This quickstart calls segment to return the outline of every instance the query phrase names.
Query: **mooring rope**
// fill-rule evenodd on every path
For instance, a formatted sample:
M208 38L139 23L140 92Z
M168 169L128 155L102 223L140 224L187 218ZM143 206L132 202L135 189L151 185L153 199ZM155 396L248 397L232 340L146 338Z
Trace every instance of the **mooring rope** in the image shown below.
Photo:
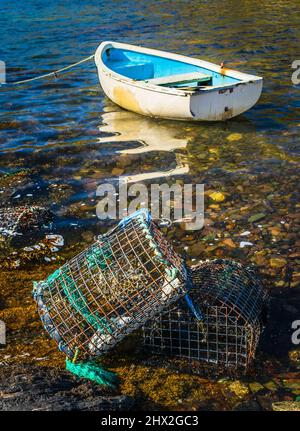
M18 81L12 82L3 83L0 85L16 85L23 84L48 77L53 76L57 77L58 75L59 74L74 67L90 60L94 58L94 54L88 57L84 58L84 59L72 64L62 68L49 73L37 76L36 77Z

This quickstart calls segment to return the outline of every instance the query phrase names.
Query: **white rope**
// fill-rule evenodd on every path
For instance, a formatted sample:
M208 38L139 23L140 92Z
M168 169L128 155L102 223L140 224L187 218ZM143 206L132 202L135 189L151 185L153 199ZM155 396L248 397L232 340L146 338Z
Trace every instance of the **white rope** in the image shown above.
M45 78L52 76L58 77L57 76L58 74L74 67L90 60L93 58L94 58L94 54L82 60L65 67L49 73L45 74L32 78L24 80L13 82L4 83L7 85L15 85L22 84Z

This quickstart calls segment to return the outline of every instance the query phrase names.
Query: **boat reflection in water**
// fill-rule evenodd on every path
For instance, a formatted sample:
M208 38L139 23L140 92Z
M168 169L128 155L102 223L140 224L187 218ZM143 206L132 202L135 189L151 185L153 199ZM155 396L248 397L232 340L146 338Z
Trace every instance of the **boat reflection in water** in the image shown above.
M178 127L174 128L170 127L166 122L159 121L123 110L116 108L115 105L107 105L101 117L103 124L98 128L102 132L108 133L114 135L99 138L100 143L119 142L136 142L140 143L140 147L119 150L119 154L139 154L156 151L173 152L176 160L176 167L172 169L149 172L133 175L119 177L130 183L170 176L187 174L190 170L183 154L176 152L176 150L181 150L186 148L189 139L176 137L178 133Z

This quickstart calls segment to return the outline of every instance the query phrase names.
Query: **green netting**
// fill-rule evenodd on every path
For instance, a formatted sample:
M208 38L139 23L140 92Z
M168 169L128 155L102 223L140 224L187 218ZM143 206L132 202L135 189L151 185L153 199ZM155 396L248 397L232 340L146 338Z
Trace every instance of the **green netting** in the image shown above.
M112 372L106 370L99 365L96 361L78 362L73 362L66 358L66 370L70 372L78 377L87 379L92 381L98 384L108 386L113 388L117 386L118 380L117 376Z
M86 299L81 290L75 284L73 279L67 274L66 269L60 272L63 279L63 290L70 303L86 320L89 323L97 330L101 333L106 333L111 331L110 327L107 321L104 317L99 318L98 313L91 314L87 305Z
M109 244L102 243L100 248L98 245L93 247L87 252L85 257L88 263L89 268L92 270L98 267L98 266L103 270L107 267L107 263L112 257L112 251L109 245Z
M63 269L56 270L53 274L48 277L47 282L58 282L63 287L63 291L67 298L70 304L74 307L76 311L80 313L93 328L103 334L112 333L112 330L107 320L103 317L99 317L97 312L93 315L90 313L85 296L75 283L72 277L69 275L67 266L62 268ZM111 257L111 251L109 245L102 247L94 247L85 255L88 263L89 269L93 270L99 266L101 269L105 269L107 262Z

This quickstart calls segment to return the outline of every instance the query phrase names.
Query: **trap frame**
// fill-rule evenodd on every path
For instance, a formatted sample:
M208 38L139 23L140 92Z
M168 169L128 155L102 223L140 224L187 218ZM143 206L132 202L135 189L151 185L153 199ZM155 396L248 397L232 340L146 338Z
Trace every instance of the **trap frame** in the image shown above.
M267 295L254 268L244 266L237 262L226 260L218 259L208 262L203 262L191 269L191 274L193 286L188 295L176 305L171 306L157 317L147 322L143 329L144 345L153 352L188 359L194 363L205 364L209 367L246 371L254 357L262 329L262 315L267 299Z
M188 273L185 268L183 260L178 256L152 220L149 212L143 209L124 219L113 229L106 234L99 236L96 242L53 273L44 281L35 284L33 294L36 301L43 324L50 335L58 344L60 350L66 353L69 358L85 360L101 355L110 349L123 338L139 327L156 314L185 293L185 289L188 284Z

